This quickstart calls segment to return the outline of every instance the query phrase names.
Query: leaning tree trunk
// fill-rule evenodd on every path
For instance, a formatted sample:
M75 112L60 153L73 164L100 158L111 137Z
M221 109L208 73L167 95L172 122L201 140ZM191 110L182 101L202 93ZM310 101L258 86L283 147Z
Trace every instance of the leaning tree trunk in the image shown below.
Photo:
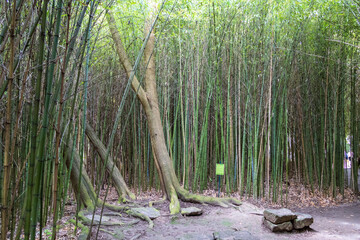
M135 195L130 191L123 178L123 177L120 172L116 165L115 165L111 156L108 156L106 160L107 151L104 145L98 137L92 127L87 123L86 126L86 134L91 142L95 148L101 159L105 164L106 162L106 167L114 183L116 189L118 193L120 202L124 202L129 201L129 198L133 200L135 199Z
M145 48L144 54L147 67L145 77L145 91L141 86L136 77L133 78L131 85L142 105L146 115L150 134L154 157L164 191L170 203L170 210L171 214L179 213L180 209L179 198L186 201L201 203L207 203L215 205L219 205L225 207L235 204L240 204L240 202L234 199L229 198L223 199L196 195L190 193L181 187L175 173L166 145L159 108L156 86L155 61L154 55L155 35L152 31ZM107 19L114 43L122 65L124 68L128 76L130 76L133 69L127 56L121 40L120 35L116 27L114 18L112 13L110 11L107 15ZM155 16L155 12L156 8L154 8L146 22L145 29L145 33L151 31L151 25ZM153 1L151 6L154 6Z
M79 153L70 139L69 142L65 144L65 156L67 168L70 169L70 165L71 167L70 178L72 187L73 187L75 194L79 194L80 198L78 204L82 205L87 210L93 210L97 207L101 207L104 205L108 209L114 211L119 211L124 212L130 216L136 217L146 221L149 223L149 228L153 228L153 223L151 219L147 216L143 214L137 212L133 210L128 206L120 206L104 203L101 199L97 198L96 194L92 185L89 177L85 169L80 167L81 162ZM81 176L81 185L79 186L80 181L78 180ZM81 173L79 172L81 168Z
M80 198L78 204L82 205L88 209L93 209L96 198L95 199L96 194L91 184L91 182L84 168L82 168L82 172L80 175L80 165L81 163L79 154L75 148L75 146L70 139L69 142L65 144L65 156L67 168L70 170L71 168L70 176L70 180L76 196L79 194ZM79 180L80 176L82 176L81 182ZM79 185L80 182L80 187Z

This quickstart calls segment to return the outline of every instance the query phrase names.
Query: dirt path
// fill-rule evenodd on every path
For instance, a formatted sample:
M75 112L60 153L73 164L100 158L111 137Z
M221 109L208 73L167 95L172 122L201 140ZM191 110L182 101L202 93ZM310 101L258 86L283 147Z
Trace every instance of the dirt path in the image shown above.
M301 231L294 231L291 233L272 233L262 225L262 209L248 203L244 203L239 209L207 206L195 204L188 204L182 203L183 207L194 206L202 209L204 212L201 216L191 217L175 216L170 216L167 209L167 204L156 205L155 207L160 210L161 216L154 220L154 229L149 229L146 222L141 221L133 226L111 226L101 227L100 235L98 239L157 239L161 240L182 239L213 239L214 232L225 231L242 231L250 233L254 239L349 239L360 239L360 202L329 208L321 208L291 209L311 214L314 218L314 222L310 229ZM121 221L126 222L130 220L111 215L112 221Z
M360 203L347 204L335 207L325 208L313 208L303 209L301 210L314 216L314 222L312 226L311 226L315 233L315 236L322 236L322 239L360 239Z

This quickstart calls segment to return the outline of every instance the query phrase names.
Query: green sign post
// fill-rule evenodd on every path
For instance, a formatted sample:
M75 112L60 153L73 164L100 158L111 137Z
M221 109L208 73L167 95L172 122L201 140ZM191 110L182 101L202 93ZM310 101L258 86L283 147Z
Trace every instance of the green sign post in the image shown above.
M220 197L220 188L221 176L224 175L224 164L220 163L218 164L216 164L216 175L218 175L218 197Z

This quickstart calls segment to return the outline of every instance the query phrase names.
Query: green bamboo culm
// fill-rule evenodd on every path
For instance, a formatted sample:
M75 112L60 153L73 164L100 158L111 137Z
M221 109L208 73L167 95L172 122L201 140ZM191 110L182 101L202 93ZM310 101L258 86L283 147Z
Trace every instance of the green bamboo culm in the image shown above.
M32 108L31 145L31 153L29 163L28 180L28 184L26 192L25 224L24 229L25 239L29 239L30 233L30 223L31 225L32 239L35 239L35 231L37 220L36 218L38 198L39 195L34 195L36 182L40 183L40 179L35 180L36 173L35 168L35 164L41 165L38 160L36 162L37 156L37 137L38 125L40 102L40 98L42 78L42 73L43 69L42 65L44 57L45 33L48 0L44 0L43 3L42 10L41 29L39 41L39 49L37 55L37 61L38 67L37 72L37 76L35 84L35 100ZM40 174L37 175L40 177Z
M85 75L84 73L85 77L83 84L83 100L82 107L83 105L82 120L82 129L81 134L79 151L80 153L80 168L79 172L82 173L83 164L84 160L84 145L86 124L87 110L87 104L88 82L89 65L90 57L90 47L91 31L93 15L94 8L95 4L94 5L95 0L90 2L91 7L90 8L89 22L88 23L86 36L86 40L84 44L86 47L86 54ZM76 228L78 223L79 213L81 207L80 196L80 191L79 191L76 196L77 200L76 217ZM78 187L82 185L81 184L82 177L79 177ZM93 207L96 208L96 205ZM91 206L86 206L90 207L91 210Z
M163 128L165 148L168 152L176 176L185 189L195 192L218 190L218 183L224 195L239 195L256 199L264 197L279 204L288 204L293 188L306 189L311 195L319 192L331 198L346 197L350 191L357 192L359 146L360 138L359 129L358 38L356 33L359 26L356 4L350 1L301 2L289 1L285 2L256 0L252 1L169 2L164 7L169 20L158 22L156 34L156 75L160 117ZM89 193L90 198L82 198L76 186L79 180L89 189L94 188L98 195L101 187L107 186L105 195L111 190L115 170L102 168L104 161L84 136L85 125L93 126L95 134L130 188L138 194L148 190L161 190L162 177L157 172L146 113L134 95L129 98L130 87L124 82L125 73L118 63L118 58L112 44L104 13L97 8L101 2L88 0L84 2L57 0L36 2L17 0L0 5L0 20L3 24L0 28L0 84L0 125L4 127L0 134L0 175L2 238L33 238L39 235L46 223L52 220L54 239L57 234L56 221L62 217L73 190L76 194L78 208L94 209L105 203L95 199L95 193ZM136 63L136 74L141 83L148 63L135 62L143 46L142 27L147 8L140 4L126 1L105 6L124 16L114 18L130 63ZM345 153L353 152L352 169L344 169ZM216 162L225 164L225 173L219 182L216 173ZM92 185L75 175L80 171L89 175ZM118 131L114 133L110 126L117 125ZM76 184L69 184L76 176ZM69 12L69 4L74 6ZM127 201L122 196L119 201Z
M1 193L1 204L2 202L1 213L2 225L1 227L2 233L0 236L2 240L4 240L7 238L8 228L8 223L10 219L8 216L10 212L8 208L9 207L10 185L10 177L12 164L10 163L15 160L13 156L10 155L11 129L12 96L13 90L12 92L14 77L14 66L15 44L15 29L16 3L13 1L12 12L11 18L12 16L11 25L9 30L10 38L10 51L9 68L9 72L7 84L7 90L8 88L7 96L5 128L5 141L4 152L3 167L4 165ZM2 39L0 37L0 44Z

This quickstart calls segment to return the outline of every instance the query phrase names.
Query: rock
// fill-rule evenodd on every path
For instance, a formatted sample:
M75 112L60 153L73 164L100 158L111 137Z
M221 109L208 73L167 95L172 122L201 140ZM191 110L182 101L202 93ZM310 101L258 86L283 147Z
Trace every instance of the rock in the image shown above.
M252 236L252 234L246 231L239 231L225 230L227 231L214 232L214 239L217 240L258 240L258 238L254 236Z
M236 208L241 212L244 213L252 213L261 214L261 215L263 214L263 210L252 204L246 202L242 202L242 204Z
M182 208L181 210L181 214L187 216L198 216L202 214L202 210L198 208L194 207L191 207L187 208Z
M111 219L109 217L103 216L102 215L101 221L103 222L107 222ZM100 222L100 215L95 215L94 214L94 222L98 222L96 223ZM87 215L84 216L91 221L92 219L92 217L93 215L91 214Z
M132 208L133 211L136 212L140 213L147 216L151 219L154 219L160 216L160 212L156 209L152 207L142 207L138 208Z
M297 217L297 218L293 220L293 223L294 229L302 229L306 227L309 227L313 222L313 217L311 215L307 214L300 213L296 213Z
M285 208L281 208L283 209L266 209L264 212L264 218L272 223L277 224L287 222L296 219L297 215L290 210Z
M273 232L290 231L293 229L293 226L291 222L290 221L278 224L275 224L269 221L264 218L263 219L263 224Z

